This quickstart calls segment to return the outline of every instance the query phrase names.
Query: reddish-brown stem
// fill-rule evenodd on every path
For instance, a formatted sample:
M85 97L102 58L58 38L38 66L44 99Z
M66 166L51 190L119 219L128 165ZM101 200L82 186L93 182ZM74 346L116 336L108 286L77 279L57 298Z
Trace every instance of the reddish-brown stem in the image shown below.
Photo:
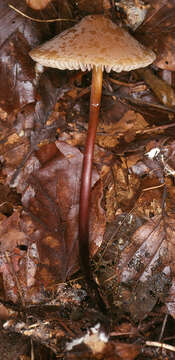
M95 139L99 116L100 103L101 101L102 83L103 75L101 67L95 67L94 65L92 73L92 84L91 88L90 109L88 131L85 149L84 156L82 173L80 193L80 201L79 224L79 248L80 258L81 264L85 273L86 273L86 277L90 279L89 258L89 207L91 186L92 170L94 147Z

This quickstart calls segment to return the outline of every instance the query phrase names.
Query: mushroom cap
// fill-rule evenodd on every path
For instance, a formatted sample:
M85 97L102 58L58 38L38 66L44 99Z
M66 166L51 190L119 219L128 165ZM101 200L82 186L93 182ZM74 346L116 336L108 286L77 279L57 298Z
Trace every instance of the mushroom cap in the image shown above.
M29 53L32 59L44 66L64 69L76 70L81 69L82 71L91 70L94 66L98 67L100 66L108 72L112 70L117 72L128 71L138 68L144 67L150 64L154 61L156 56L151 50L146 48L134 38L124 29L118 26L109 19L101 15L90 15L85 17L76 25L66 30L49 41L33 50Z

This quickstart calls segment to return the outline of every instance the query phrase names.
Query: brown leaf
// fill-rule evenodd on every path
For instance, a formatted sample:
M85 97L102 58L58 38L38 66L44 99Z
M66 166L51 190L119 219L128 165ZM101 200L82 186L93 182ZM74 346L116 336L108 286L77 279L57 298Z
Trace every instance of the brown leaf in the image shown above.
M166 267L170 266L172 272L174 272L174 261L175 255L174 250L175 220L173 217L167 216L164 217L160 216L148 221L136 231L132 238L129 246L125 248L121 255L117 270L118 277L118 281L125 284L129 284L131 282L136 284L136 288L134 292L135 299L133 301L135 304L135 308L132 303L132 312L134 312L138 315L140 306L140 313L146 313L146 308L150 310L150 304L152 303L151 309L155 305L156 301L153 300L162 296L168 283L171 279Z
M46 286L51 282L65 281L66 277L73 273L78 267L77 259L78 249L78 223L79 201L79 192L82 162L83 156L78 149L72 147L62 142L56 142L57 150L54 156L44 163L38 171L33 173L30 178L29 184L24 193L22 199L23 204L26 210L30 214L38 229L38 247L40 262L37 275ZM105 220L103 212L100 206L100 201L102 194L102 187L99 182L99 185L94 187L92 195L92 209L90 223L90 231L91 251L92 255L96 252L102 241L105 224ZM98 176L96 172L93 172L92 186L97 182ZM48 160L47 146L44 146L43 150ZM42 148L39 155L41 157ZM53 154L53 148L50 153ZM34 234L31 234L31 240Z
M26 253L28 246L28 239L26 235L21 228L20 219L20 212L14 212L12 216L8 218L4 218L0 225L0 272L3 277L3 285L5 293L5 298L14 302L21 301L21 285L24 289L26 282L26 278L23 265L25 260ZM23 280L21 284L17 283L15 274L19 274L22 273Z
M81 168L81 153L77 150L71 148L65 144L59 144L62 149L62 153L57 152L54 157L47 162L35 173L30 178L30 182L23 195L22 200L24 207L32 216L38 224L38 229L40 233L38 245L40 260L40 268L39 272L41 277L45 284L50 282L52 276L48 275L52 273L57 281L64 281L69 272L71 272L73 263L75 267L75 257L77 253L77 242L78 230L77 226L78 214L78 202L79 180ZM43 151L46 151L44 146Z
M1 136L0 138L3 142L4 147L11 136L19 136L20 143L27 140L23 138L25 135L30 137L30 144L32 149L45 138L55 139L56 129L61 126L62 119L58 112L54 122L47 123L48 118L56 102L58 84L56 80L60 81L62 75L55 77L55 70L49 71L42 75L40 79L35 72L35 64L31 59L28 54L32 47L41 42L44 34L44 28L47 29L47 36L49 36L48 25L44 24L36 25L37 24L26 20L26 18L16 13L14 10L10 9L6 1L1 1L0 4L0 34L0 79L1 83L0 100L0 112L1 116L0 123ZM16 7L21 9L20 5L25 6L24 2L16 1ZM28 155L27 151L22 160L23 162ZM16 154L11 154L11 158L16 159ZM0 153L5 155L5 149ZM20 165L16 162L16 168Z
M152 310L158 299L165 301L171 282L170 270L174 274L175 269L174 265L175 253L174 249L175 227L175 218L167 215L163 216L156 216L151 220L147 221L135 231L131 238L125 240L126 246L121 252L118 262L116 260L116 265L111 266L111 271L103 284L106 286L106 290L108 294L108 299L112 296L113 305L122 308L124 312L130 312L133 317L139 319L143 318ZM113 245L113 251L118 252L119 245L115 247L115 242ZM106 260L107 258L107 252L110 256L110 247L106 253ZM121 233L118 241L122 244ZM131 242L127 245L128 240ZM112 256L115 260L115 255ZM110 296L110 291L112 292Z
M143 40L145 44L152 47L155 51L157 55L156 65L163 69L174 70L174 32L175 28L174 23L175 9L175 5L173 0L160 1L154 0L150 1L150 8L147 17L144 23L139 27L138 32L139 38Z
M34 70L32 63L28 55L30 49L29 45L24 37L21 33L17 31L4 43L0 50L0 69L1 67L0 78L1 84L0 101L1 107L5 110L9 112L13 111L22 107L27 104L35 101L34 87L32 86L32 82L35 77Z
M30 146L29 142L27 138L23 137L22 138L15 133L13 133L0 143L0 146L1 158L4 165L2 171L4 176L5 174L6 178L6 183L9 185L16 186L18 185L19 192L20 192L20 181L22 176L26 177L23 172L20 175L20 171L23 167L25 158L27 160L28 155L30 155ZM16 178L14 179L14 174L16 174ZM24 182L24 178L21 182L25 183ZM20 179L17 179L18 175ZM19 174L18 172L19 169Z
M79 193L83 155L79 150L65 143L57 141L58 142L42 146L36 155L31 157L26 164L23 170L24 177L21 177L20 188L27 187L23 192L22 202L25 209L22 213L16 212L8 219L3 218L0 227L0 235L1 243L0 247L1 267L6 297L14 302L18 301L33 302L44 301L46 295L43 294L43 287L51 286L63 281L78 269L78 225L79 203ZM91 257L95 254L101 244L105 227L105 216L100 204L103 190L102 183L96 181L100 178L94 169L92 181L92 194L90 224L90 243Z
M111 105L110 110L107 115L108 115L108 119L109 123L108 123L105 118L105 122L101 124L102 123L99 124L98 131L102 133L99 136L97 132L97 142L100 146L105 147L109 148L107 149L113 148L119 143L119 139L123 137L127 143L134 139L138 130L143 130L148 124L140 114L130 110L125 112L125 114L119 119L121 120L115 119L118 114L119 116L118 110L118 106ZM115 112L114 110L115 107Z

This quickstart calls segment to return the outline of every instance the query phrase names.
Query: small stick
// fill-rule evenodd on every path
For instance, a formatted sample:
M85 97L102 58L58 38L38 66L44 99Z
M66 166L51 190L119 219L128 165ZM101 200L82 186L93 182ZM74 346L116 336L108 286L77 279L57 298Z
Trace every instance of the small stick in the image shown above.
M146 341L146 345L149 346L159 347L162 348L175 352L175 347L171 345L164 343L157 342L151 341Z
M167 323L168 313L166 313L164 318L162 327L161 332L159 338L159 342L160 342L163 336L164 331Z
M41 19L33 18L29 16L13 6L12 4L8 4L9 7L24 17L28 19L36 22L45 23L49 23L63 21L67 21L76 22L76 20L72 19L63 19L59 18L53 19Z
M165 185L165 183L151 187L142 189L143 192L152 190L166 186Z
M130 83L124 82L116 79L110 78L112 77L107 77L107 81L108 80L113 83L120 86L131 87L133 88L139 85L143 85L145 83L142 81L135 83Z

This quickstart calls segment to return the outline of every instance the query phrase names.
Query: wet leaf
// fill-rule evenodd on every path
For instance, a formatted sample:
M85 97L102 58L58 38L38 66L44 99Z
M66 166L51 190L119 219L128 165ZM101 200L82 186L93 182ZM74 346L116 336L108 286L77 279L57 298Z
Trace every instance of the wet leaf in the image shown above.
M57 145L60 150L55 153L53 157L42 166L39 171L31 176L28 186L23 195L22 200L24 206L35 218L43 229L42 232L46 229L46 234L50 233L50 235L45 236L42 242L39 243L41 263L45 264L44 268L49 267L51 272L55 273L57 279L64 281L69 273L71 273L76 261L77 255L78 219L79 199L79 188L81 171L82 155L77 149L73 148L66 144L57 142ZM50 252L50 258L47 256Z
M150 7L146 18L144 22L140 27L138 31L139 38L143 39L145 44L152 47L155 51L157 55L156 65L163 69L166 69L174 71L174 45L173 47L174 41L174 34L175 28L174 23L175 9L173 0L159 1L155 0L153 1L149 1Z
M130 243L125 245L123 240L123 245L124 249L120 252L119 260L111 268L111 272L104 282L108 289L108 295L109 297L111 285L113 290L112 294L113 302L117 308L122 306L123 311L130 312L134 318L144 318L145 315L150 312L155 305L158 299L165 300L171 283L171 272L173 275L175 270L174 263L175 255L174 246L175 224L175 218L167 215L163 216L161 215L147 221L135 231L130 239ZM121 238L120 236L118 247L121 242ZM108 256L106 252L105 259ZM114 250L116 245L113 244ZM110 248L105 251L109 252ZM118 251L116 246L116 251Z
M60 275L62 281L74 270L77 259L77 251L79 199L79 193L81 170L83 156L77 149L65 144L61 142L56 142L56 145L60 152L43 165L38 172L31 176L29 185L23 195L22 201L25 207L38 221L41 224L51 233L53 238L43 240L43 250L41 242L41 258L47 256L48 252L52 250L53 256L58 257L55 265L54 261L43 259L44 262L51 261L52 267L58 278ZM101 244L103 230L97 228L95 234L94 242ZM94 189L94 197L96 191L96 199L97 203L94 200L92 194L93 203L100 204L97 198L101 196L100 194L102 190L100 186L99 190ZM98 225L101 216L104 222L104 215L98 211L101 209L97 206L96 211L99 217ZM93 176L92 186L97 181L98 177L95 172ZM94 229L95 220L95 216L93 216L93 223L90 228ZM55 246L57 249L55 252Z
M41 42L44 35L44 28L42 24L39 29L37 25L32 23L8 7L8 3L3 0L0 5L0 16L3 20L0 26L1 33L0 42L0 78L1 82L0 105L0 111L1 117L0 122L1 138L0 150L2 158L10 168L9 171L5 170L7 175L11 179L13 170L23 166L30 153L42 140L47 138L55 140L57 127L62 127L64 120L59 114L55 114L54 125L53 120L47 123L51 110L54 110L54 106L56 102L58 82L62 77L57 74L57 78L54 71L46 72L39 78L35 72L35 64L28 55L29 50L37 44ZM21 5L18 0L16 6ZM28 142L28 147L26 148L26 142ZM9 144L11 153L9 153ZM48 27L47 29L47 37L48 35ZM25 138L29 137L29 141ZM13 138L13 146L12 143L12 136ZM19 148L21 153L19 154Z
M175 318L175 299L174 301L175 297L175 278L172 279L172 284L165 302L166 304L167 309L169 314L174 318Z
M134 309L131 310L137 316L139 312L139 307L142 314L146 315L146 307L148 306L149 312L155 304L157 299L162 295L166 293L166 286L170 280L170 275L167 271L167 267L170 267L172 272L174 272L174 260L175 256L174 251L174 245L175 219L168 216L163 217L161 216L148 221L135 232L131 240L131 244L123 251L117 267L118 281L126 285L131 283L136 286L134 293L135 299L133 298L135 305ZM143 307L143 302L144 304L144 310Z
M3 109L9 112L16 110L23 107L27 104L35 101L34 86L33 88L32 81L35 76L33 67L32 62L28 56L30 48L26 40L21 33L17 31L4 43L0 50L0 60L1 58L0 66L1 64L0 80L2 85L1 92L0 103ZM6 81L3 80L6 78Z
M1 249L1 272L3 275L6 297L14 301L21 301L20 291L25 302L37 302L43 300L42 287L47 287L63 281L77 270L79 266L78 255L78 230L79 196L80 180L83 156L79 150L68 145L62 142L56 142L56 146L54 143L43 146L36 155L31 157L24 168L24 184L26 188L23 192L22 201L25 211L20 215L16 213L2 222L1 229L2 237ZM94 255L101 244L105 227L105 216L100 204L102 196L102 192L103 188L101 183L97 181L99 177L96 171L93 171L92 189L92 199L90 223L91 256ZM8 262L5 253L8 252L11 265ZM21 181L20 187L24 186ZM16 276L18 280L16 284Z

